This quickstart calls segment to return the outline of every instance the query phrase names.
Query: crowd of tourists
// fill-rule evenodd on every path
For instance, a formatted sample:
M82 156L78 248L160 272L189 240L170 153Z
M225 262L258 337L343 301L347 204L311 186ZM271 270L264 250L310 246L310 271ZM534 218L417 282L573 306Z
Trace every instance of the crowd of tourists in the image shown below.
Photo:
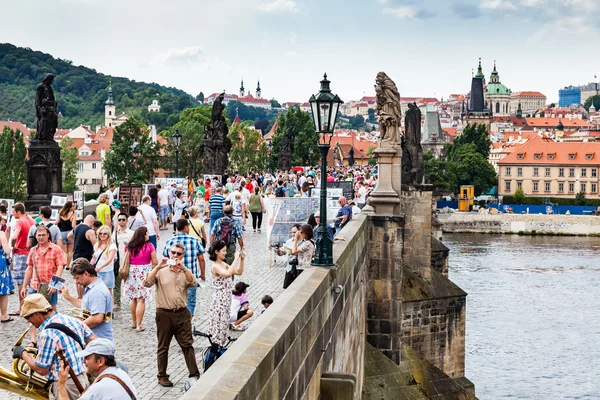
M147 301L154 301L156 311L158 385L172 387L167 370L169 347L174 336L182 351L190 378L197 379L200 375L193 347L192 322L196 307L197 287L206 285L207 277L214 290L210 310L210 334L214 343L225 346L230 330L244 331L255 313L250 307L246 291L250 286L235 276L243 276L247 252L244 240L247 219L251 219L253 234L262 234L265 199L271 197L308 197L312 188L319 188L321 179L318 169L279 171L275 173L225 174L220 181L186 178L184 185L156 186L143 197L140 205L122 209L114 184L99 197L95 216L89 214L77 224L74 203L68 200L53 220L51 207L41 207L37 221L27 213L23 204L17 202L9 211L6 204L0 204L0 323L11 323L17 315L29 322L29 343L14 348L12 357L23 359L32 371L47 378L50 399L114 399L135 398L137 392L116 352L112 316L126 305L124 299L128 300L132 328L143 335ZM326 225L331 240L365 204L368 194L377 183L377 171L370 167L328 169L326 182L351 181L354 189L354 200L339 197L340 210L332 225ZM321 216L316 213L304 224L294 227L287 251L292 261L286 267L286 282L288 286L302 269L309 266L314 253L316 228ZM79 319L57 308L59 294L74 307L85 311ZM60 281L65 273L71 273L77 289L72 293ZM174 234L159 251L157 243L162 232L172 229ZM8 312L8 296L14 293L19 298L18 309ZM263 311L274 302L267 294L262 300ZM57 349L63 349L68 364L59 360ZM212 262L206 272L205 251ZM37 348L37 355L27 352L27 348ZM87 390L82 395L75 380ZM91 387L87 375L95 378Z

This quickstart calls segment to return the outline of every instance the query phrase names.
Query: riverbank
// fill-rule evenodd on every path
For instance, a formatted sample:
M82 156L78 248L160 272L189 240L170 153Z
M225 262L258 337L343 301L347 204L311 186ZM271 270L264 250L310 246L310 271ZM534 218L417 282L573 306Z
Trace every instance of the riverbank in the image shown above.
M447 233L477 233L500 234L547 235L586 236L600 236L600 217L596 216L568 215L522 214L481 214L471 212L467 213L455 212L457 213L439 214L438 219L442 225L442 232Z

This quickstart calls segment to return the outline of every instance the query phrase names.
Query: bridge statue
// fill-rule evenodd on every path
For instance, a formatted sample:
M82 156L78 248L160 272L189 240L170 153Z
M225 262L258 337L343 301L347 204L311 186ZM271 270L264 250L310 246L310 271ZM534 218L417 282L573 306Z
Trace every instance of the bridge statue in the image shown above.
M419 185L423 183L424 169L424 165L423 152L421 144L421 112L416 103L409 103L407 112L405 118L405 133L402 139L402 184Z
M211 116L211 123L205 125L205 131L203 140L199 147L199 154L202 159L203 173L213 175L223 175L228 165L228 154L232 145L228 135L228 128L223 112L225 106L223 102L225 94L223 91L214 101Z
M377 84L375 88L377 104L376 110L380 128L380 147L388 147L400 144L400 124L401 120L400 95L394 82L383 72L379 72L376 77Z

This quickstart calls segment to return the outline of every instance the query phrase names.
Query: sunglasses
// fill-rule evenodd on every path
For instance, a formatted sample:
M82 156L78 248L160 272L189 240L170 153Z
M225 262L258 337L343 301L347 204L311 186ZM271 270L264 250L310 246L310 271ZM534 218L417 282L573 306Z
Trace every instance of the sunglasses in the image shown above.
M117 220L120 222L126 221L126 219L120 218Z
M110 234L106 233L100 233L99 236L107 236Z
M185 254L183 252L171 251L170 253L173 255L182 256Z

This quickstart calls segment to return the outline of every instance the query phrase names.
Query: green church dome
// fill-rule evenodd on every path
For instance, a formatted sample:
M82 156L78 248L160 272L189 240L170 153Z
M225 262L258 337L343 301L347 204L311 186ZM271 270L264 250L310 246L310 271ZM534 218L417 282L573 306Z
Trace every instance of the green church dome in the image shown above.
M511 94L511 90L509 89L504 85L500 83L489 83L486 87L486 94L491 95L505 95L503 94L509 95Z

